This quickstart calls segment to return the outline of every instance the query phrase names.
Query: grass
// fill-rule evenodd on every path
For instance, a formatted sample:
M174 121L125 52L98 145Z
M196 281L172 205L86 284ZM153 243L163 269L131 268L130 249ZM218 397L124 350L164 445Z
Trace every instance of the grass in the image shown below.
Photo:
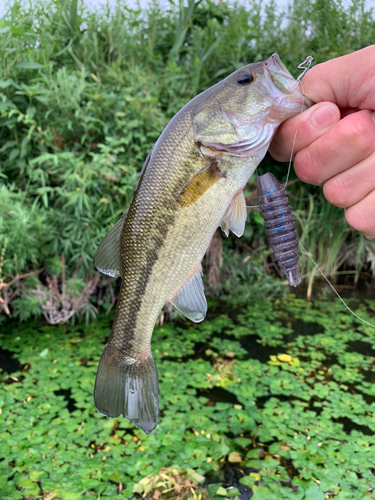
M160 421L155 431L147 436L125 419L107 419L95 412L92 395L97 364L112 320L102 315L94 325L51 327L42 322L21 324L9 322L0 337L2 348L13 352L13 361L1 375L0 418L0 482L1 498L5 500L27 499L130 498L196 498L216 500L253 490L253 500L288 499L322 500L326 498L358 500L374 498L375 424L375 394L373 382L375 375L375 331L350 316L337 301L308 303L291 295L282 300L250 302L241 308L220 306L220 313L198 325L169 323L155 329L152 346L160 377ZM351 303L357 313L371 321L375 311L375 302Z

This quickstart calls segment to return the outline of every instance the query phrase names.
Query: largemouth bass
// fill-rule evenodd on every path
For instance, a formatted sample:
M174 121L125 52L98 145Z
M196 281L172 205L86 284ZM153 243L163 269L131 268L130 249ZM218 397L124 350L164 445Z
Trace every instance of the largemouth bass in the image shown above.
M206 314L207 306L202 279L201 261L218 226L227 234L230 230L239 237L243 234L246 217L246 208L243 190L254 171L264 156L279 124L310 106L298 88L298 84L275 53L267 61L250 64L237 71L193 99L176 114L165 129L146 158L129 209L106 236L97 251L95 262L98 269L109 276L122 276L122 284L111 334L101 357L95 383L94 398L97 411L109 417L124 416L149 434L156 426L158 419L158 376L150 345L153 329L159 313L166 302L170 302L188 318L195 322L201 322Z

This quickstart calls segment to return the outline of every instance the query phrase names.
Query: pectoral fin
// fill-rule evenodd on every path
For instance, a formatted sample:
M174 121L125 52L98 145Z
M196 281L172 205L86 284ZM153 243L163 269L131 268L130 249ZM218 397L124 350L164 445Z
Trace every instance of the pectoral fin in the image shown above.
M126 214L126 211L123 216L107 234L99 246L95 256L95 265L99 271L112 277L116 277L120 275L121 264L120 262L121 250L120 246L121 238L121 234Z
M202 278L202 272L201 267L198 270L177 293L173 298L169 300L176 308L190 320L197 323L203 320L207 312L207 302L204 293L204 288Z
M179 194L178 201L178 205L181 207L187 207L193 204L214 184L225 176L219 171L216 160L215 160L192 177L192 179L186 183Z
M229 234L229 229L235 234L239 237L243 235L245 223L247 216L246 207L246 203L243 190L235 195L222 221L221 226L222 231L228 236Z

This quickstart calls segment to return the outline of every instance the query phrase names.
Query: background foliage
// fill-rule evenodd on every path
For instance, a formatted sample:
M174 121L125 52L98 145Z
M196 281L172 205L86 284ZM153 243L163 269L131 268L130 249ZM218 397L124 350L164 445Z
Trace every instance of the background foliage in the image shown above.
M0 222L1 280L43 268L40 279L61 273L60 255L64 254L69 276L76 270L81 280L93 274L93 255L102 238L128 206L139 171L148 152L168 121L188 100L242 65L267 58L275 50L295 76L298 64L310 53L317 63L365 47L373 42L375 33L374 13L362 0L356 0L349 6L344 6L337 0L295 0L286 12L280 12L275 2L252 1L247 4L189 0L186 5L152 3L145 9L131 8L122 0L114 7L91 12L75 0L38 0L29 4L15 0L0 20L0 189ZM374 244L348 228L343 218L343 211L328 205L321 196L320 190L297 182L289 186L303 244L329 275L341 270L375 270ZM264 264L276 268L266 246L265 234L259 214L253 209L243 238L238 241L233 237L223 242L224 271L221 279L211 279L218 292L240 287L246 291L246 284L265 279ZM267 158L259 171L273 171L282 182L287 168ZM26 317L33 312L26 290L15 292ZM300 261L304 275L313 269L311 262L302 255ZM247 196L256 186L250 183Z

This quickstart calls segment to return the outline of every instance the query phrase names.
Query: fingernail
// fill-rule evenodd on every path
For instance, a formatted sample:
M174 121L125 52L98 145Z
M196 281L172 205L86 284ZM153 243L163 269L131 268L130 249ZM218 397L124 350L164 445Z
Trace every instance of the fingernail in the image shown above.
M371 117L374 122L375 122L375 112L373 112L375 111L371 112Z
M317 109L312 115L310 119L311 123L318 129L324 129L329 127L335 123L336 119L336 115L335 111L332 107L326 106L322 106Z
M367 240L371 240L375 238L375 236L366 235L365 233L365 237Z

